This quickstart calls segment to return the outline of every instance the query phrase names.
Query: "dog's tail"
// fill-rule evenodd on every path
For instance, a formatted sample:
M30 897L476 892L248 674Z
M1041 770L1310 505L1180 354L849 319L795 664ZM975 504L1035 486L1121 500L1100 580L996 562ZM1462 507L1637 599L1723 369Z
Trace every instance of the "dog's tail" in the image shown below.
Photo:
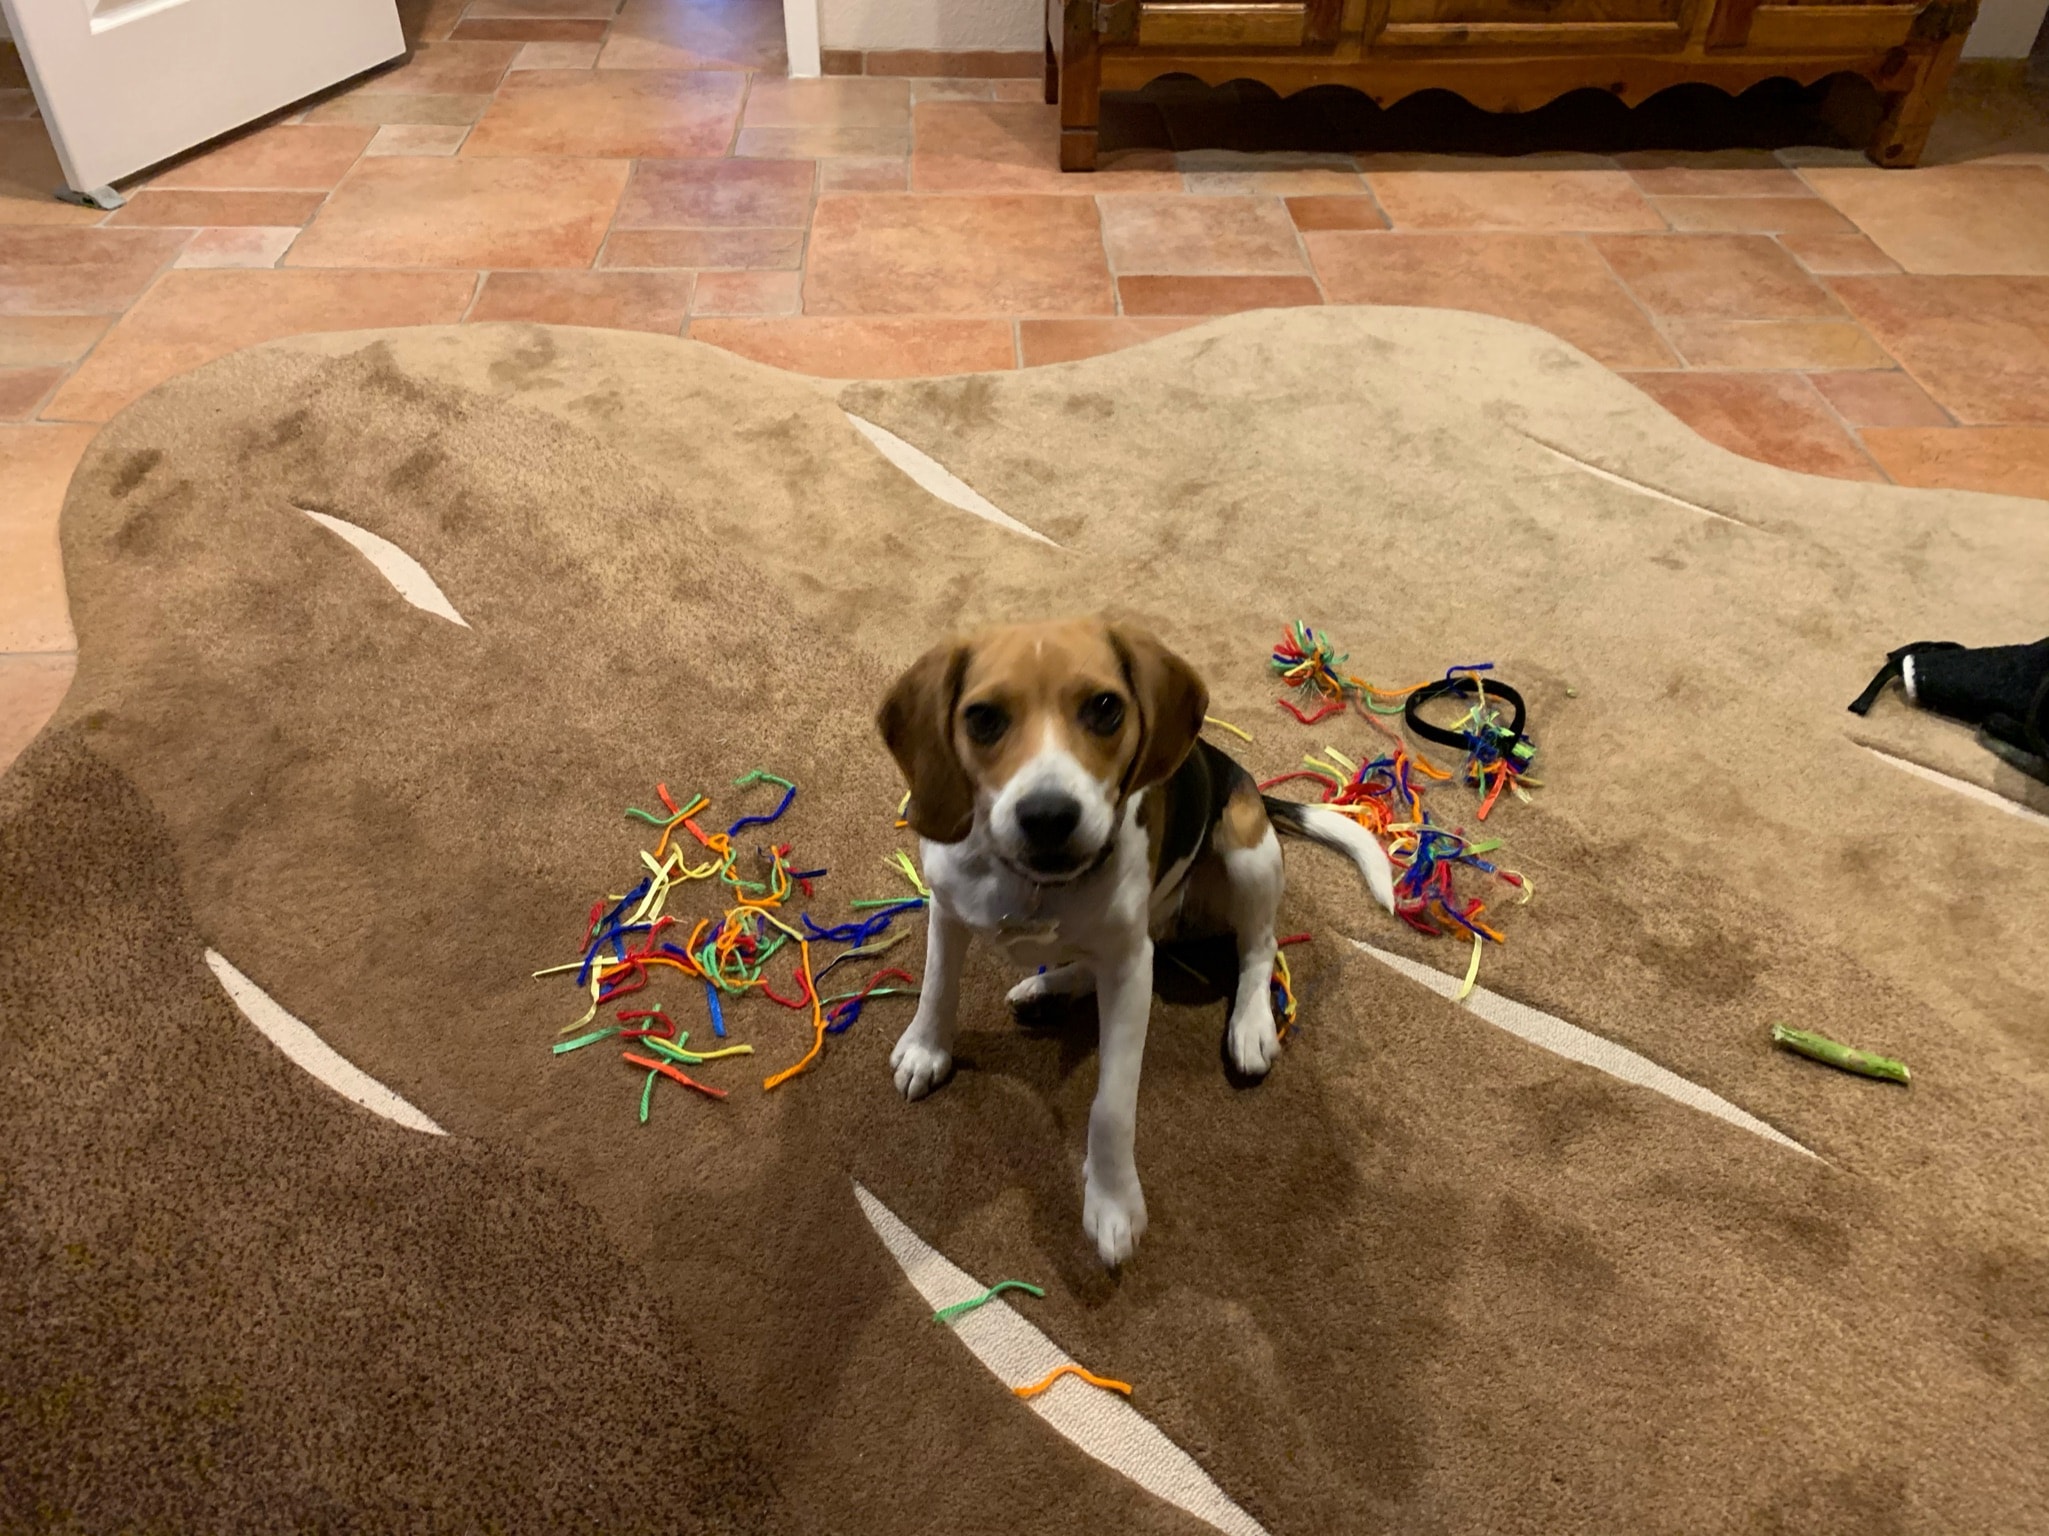
M1297 836L1350 858L1362 875L1373 897L1389 912L1394 911L1393 874L1391 862L1380 842L1359 823L1325 806L1261 796L1271 823L1281 835Z

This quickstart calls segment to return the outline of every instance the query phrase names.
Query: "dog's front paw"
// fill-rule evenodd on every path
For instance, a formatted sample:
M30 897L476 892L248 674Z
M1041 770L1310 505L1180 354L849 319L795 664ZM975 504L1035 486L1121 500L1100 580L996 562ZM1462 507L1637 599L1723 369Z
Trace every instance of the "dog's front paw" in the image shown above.
M905 1032L893 1049L891 1059L895 1085L908 1101L917 1101L945 1082L952 1069L952 1058L949 1052L927 1042L915 1029Z
M1270 1002L1262 996L1257 1003L1235 1010L1227 1027L1226 1054L1231 1067L1244 1077L1255 1079L1264 1077L1280 1053L1280 1042Z
M1007 1003L1015 1011L1029 1011L1057 994L1049 983L1045 972L1025 978L1010 989L1006 996Z
M1013 1013L1021 1022L1032 1023L1059 1014L1077 999L1095 991L1094 973L1087 967L1077 964L1066 964L1024 979L1008 992L1007 1000Z
M1147 1226L1147 1213L1142 1190L1135 1176L1114 1185L1099 1182L1085 1171L1084 1230L1095 1244L1105 1267L1115 1268L1130 1258Z

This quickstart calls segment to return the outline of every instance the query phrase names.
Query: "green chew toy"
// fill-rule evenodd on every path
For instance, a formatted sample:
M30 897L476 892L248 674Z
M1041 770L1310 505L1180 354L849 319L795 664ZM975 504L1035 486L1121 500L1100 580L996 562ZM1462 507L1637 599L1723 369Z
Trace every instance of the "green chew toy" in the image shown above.
M1855 1074L1906 1084L1910 1081L1909 1068L1901 1061L1838 1043L1818 1034L1773 1024L1771 1041L1804 1056Z

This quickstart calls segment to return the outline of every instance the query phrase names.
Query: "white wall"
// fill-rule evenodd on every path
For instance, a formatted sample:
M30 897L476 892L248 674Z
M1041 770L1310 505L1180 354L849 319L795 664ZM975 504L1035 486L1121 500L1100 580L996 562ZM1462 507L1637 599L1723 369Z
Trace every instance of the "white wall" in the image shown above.
M823 47L854 50L1033 51L1042 46L1042 0L803 0L818 6ZM1965 58L2026 58L2049 10L2049 0L1982 0L1980 15L1965 45Z
M1979 16L1966 40L1963 56L1967 58L2027 58L2049 10L2049 0L1982 0Z
M1043 46L1043 0L819 0L822 45L828 49L1038 52Z

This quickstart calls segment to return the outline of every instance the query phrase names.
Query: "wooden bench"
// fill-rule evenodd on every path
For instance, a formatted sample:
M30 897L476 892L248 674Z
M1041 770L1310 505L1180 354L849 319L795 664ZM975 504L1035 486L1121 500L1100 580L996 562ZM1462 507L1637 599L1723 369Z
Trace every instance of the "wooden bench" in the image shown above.
M1048 0L1047 101L1060 104L1062 169L1095 169L1102 90L1136 90L1167 74L1188 74L1213 85L1241 79L1259 81L1285 96L1317 85L1351 86L1385 107L1417 91L1443 88L1488 111L1528 111L1580 88L1602 89L1632 106L1669 87L1700 81L1734 94L1773 77L1809 84L1840 72L1863 76L1879 91L1884 113L1866 151L1882 167L1917 163L1979 0L1911 0L1907 3L1840 3L1836 0Z

